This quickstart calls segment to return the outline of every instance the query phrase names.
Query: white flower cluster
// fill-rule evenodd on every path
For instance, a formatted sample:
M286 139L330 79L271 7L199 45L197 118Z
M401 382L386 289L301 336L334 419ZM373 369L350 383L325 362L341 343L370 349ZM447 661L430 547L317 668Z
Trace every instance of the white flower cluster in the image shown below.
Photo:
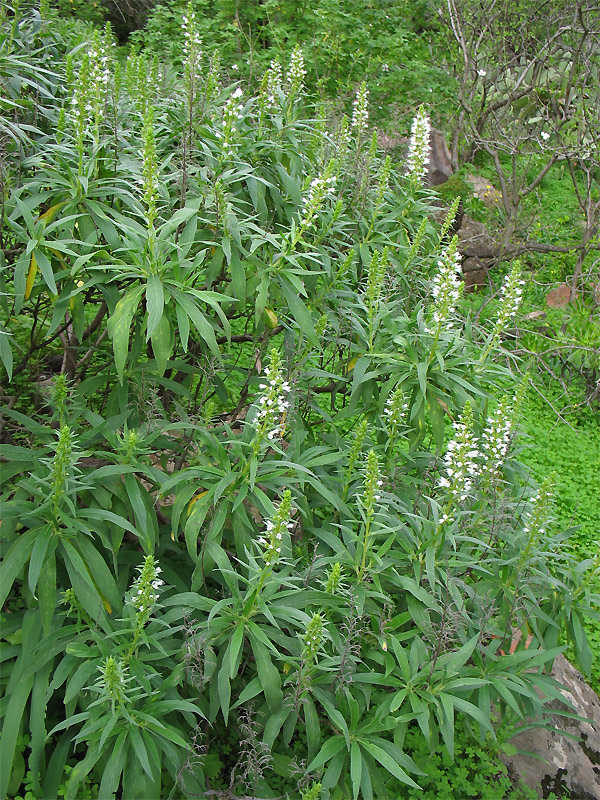
M352 127L356 132L359 138L367 128L369 116L368 111L368 105L369 91L364 81L357 91L356 97L353 103L353 108Z
M279 96L282 92L282 71L280 63L275 60L271 60L269 69L266 75L266 84L265 88L266 108L272 108L279 103Z
M103 120L111 72L110 67L109 42L107 38L95 31L88 51L83 56L73 91L71 103L71 111L74 128L78 139L81 143L88 132L89 124L94 124L97 128Z
M524 520L523 532L529 535L530 545L538 538L546 533L546 529L552 498L552 485L550 480L546 479L539 488L535 495L531 499L532 509L525 515Z
M97 92L99 91L103 93L103 98L106 94L108 85L110 78L110 70L109 65L110 61L108 45L106 39L95 32L89 51L90 75L90 82L92 87L95 87Z
M155 603L159 598L158 592L165 583L157 576L163 571L156 564L153 556L149 555L145 559L142 567L138 568L140 574L134 583L131 589L131 597L130 601L136 610L137 615L143 617L150 614Z
M242 89L238 86L228 99L223 109L222 132L223 141L222 146L223 152L231 151L231 138L236 120L240 120L244 118L243 109L243 104L237 102L243 93Z
M339 161L343 161L349 149L351 141L351 130L347 116L343 114L337 133L336 154Z
M498 313L498 320L496 326L498 331L502 331L516 314L521 304L523 292L523 287L525 283L521 276L520 263L516 261L511 271L507 276L500 290L500 305Z
M263 549L263 558L265 563L265 567L270 568L280 559L284 534L293 527L293 523L291 519L292 510L290 490L285 490L278 508L272 520L267 520L264 533L257 539L258 543Z
M427 172L427 166L430 160L430 141L431 127L429 118L422 105L418 111L413 121L411 129L411 135L407 160L408 175L411 180L416 183L421 183Z
M307 627L306 633L303 638L303 656L306 662L310 662L314 659L325 635L324 620L322 614L316 612L312 617Z
M482 460L482 472L486 473L491 476L497 475L506 458L510 447L512 426L511 406L507 397L504 397L489 418L487 426L481 435L480 448Z
M302 200L302 213L300 225L303 229L315 224L317 213L324 203L326 197L335 195L336 185L337 179L335 175L324 175L316 177L312 180L307 194Z
M367 518L372 518L375 512L375 505L381 498L381 492L384 482L380 477L378 458L374 450L370 450L367 456L367 461L365 471L365 475L363 501L367 516Z
M283 378L278 351L272 350L270 366L264 369L267 383L260 383L259 388L265 392L260 398L258 404L258 411L253 423L257 431L257 437L258 441L265 437L272 441L281 435L285 426L285 422L290 403L287 397L290 391L290 384Z
M185 59L197 61L201 54L201 40L197 28L195 20L195 14L190 2L183 14L182 21L182 26L184 37L183 48Z
M470 404L467 403L463 413L458 421L454 423L455 436L449 443L444 459L444 474L438 479L438 487L448 490L448 501L447 510L440 519L440 524L451 521L451 509L455 502L465 501L471 490L474 478L480 473L480 467L478 463L479 453L476 440L472 430L473 417Z
M460 254L457 246L458 242L455 236L450 244L442 253L437 263L439 270L433 281L432 292L434 303L432 318L439 330L444 322L448 321L452 314L461 295L462 285L460 278L462 271Z
M401 389L396 389L394 393L387 400L384 407L384 413L389 431L395 431L398 426L404 422L405 416L409 406L407 402L404 402L404 396Z
M296 97L302 91L304 84L304 79L306 75L306 70L304 64L303 52L300 46L296 46L292 52L289 64L288 73L288 82L290 89L290 94L291 98Z

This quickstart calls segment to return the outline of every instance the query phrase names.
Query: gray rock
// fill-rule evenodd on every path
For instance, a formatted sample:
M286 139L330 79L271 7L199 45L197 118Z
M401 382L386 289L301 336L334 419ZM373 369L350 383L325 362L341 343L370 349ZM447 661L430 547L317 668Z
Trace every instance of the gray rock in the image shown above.
M461 227L458 233L459 245L459 250L465 258L471 258L476 257L482 260L494 258L498 250L497 246L483 223L476 221L466 215L463 218Z
M429 166L426 178L430 185L435 186L441 185L448 180L453 173L451 162L451 158L444 134L439 129L431 128L430 144L431 146Z
M561 710L571 712L590 721L585 721L559 716L553 716L553 724L557 730L546 728L535 728L517 735L510 741L520 752L513 756L504 756L503 759L512 774L520 777L522 781L537 792L541 799L553 792L560 798L566 792L570 800L600 800L600 700L594 691L587 685L579 672L561 655L555 661L551 675L566 688L561 692L573 708L564 705ZM548 707L559 711L560 704L554 700ZM535 754L537 758L524 752Z
M465 259L462 264L463 274L463 280L465 287L465 292L469 293L488 284L487 274L488 274L487 268L483 262L476 256Z

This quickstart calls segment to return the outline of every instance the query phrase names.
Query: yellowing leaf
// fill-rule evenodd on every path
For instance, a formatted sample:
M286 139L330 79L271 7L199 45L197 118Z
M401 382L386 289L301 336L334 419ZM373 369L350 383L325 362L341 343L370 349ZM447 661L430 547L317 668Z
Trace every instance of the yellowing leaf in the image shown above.
M356 364L359 359L357 358L355 358L351 360L348 366L348 371L352 371L356 365Z
M190 515L192 508L196 501L202 497L207 494L207 490L205 490L195 495L191 500L188 506L188 516Z
M36 258L34 253L32 251L30 266L28 272L26 281L25 298L26 300L29 299L34 284L38 266Z
M67 201L63 201L52 206L45 212L39 216L37 221L43 221L46 223L51 222L61 208L66 205Z
M273 329L277 326L278 322L278 318L272 309L266 308L264 312L267 319L267 324L269 328Z
M112 609L110 603L104 597L103 600L102 600L104 608L109 614L112 613Z

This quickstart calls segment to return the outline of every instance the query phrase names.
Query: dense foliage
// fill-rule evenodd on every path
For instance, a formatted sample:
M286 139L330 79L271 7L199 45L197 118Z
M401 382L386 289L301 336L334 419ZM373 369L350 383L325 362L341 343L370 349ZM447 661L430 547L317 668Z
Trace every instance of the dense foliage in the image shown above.
M520 301L521 281L518 263L508 273L496 314L483 326L460 314L457 243L450 233L458 203L439 227L431 222L433 194L421 187L429 122L423 108L416 116L407 171L382 158L368 130L369 96L365 83L357 87L351 119L311 104L301 49L270 65L260 83L224 80L216 53L203 55L192 4L185 9L181 68L134 51L123 66L115 59L112 34L37 13L1 11L0 72L6 83L2 119L1 360L4 366L2 464L2 719L0 795L15 797L25 784L32 797L183 798L227 787L263 797L344 798L398 796L425 776L415 739L451 762L458 738L495 736L495 715L522 724L560 690L546 670L568 641L584 671L592 661L583 619L594 613L589 559L578 564L552 520L551 482L536 487L509 453L526 389L493 360Z

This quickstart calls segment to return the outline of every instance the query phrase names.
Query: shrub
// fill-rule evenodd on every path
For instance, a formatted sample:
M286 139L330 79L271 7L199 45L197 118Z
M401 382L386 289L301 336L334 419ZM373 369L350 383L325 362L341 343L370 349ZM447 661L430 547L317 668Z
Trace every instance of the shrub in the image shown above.
M31 736L25 754L33 793L70 798L89 780L103 797L142 798L202 794L213 781L265 796L383 797L417 786L422 771L402 744L417 726L429 744L454 756L456 717L475 735L493 734L491 707L518 720L543 712L537 690L556 698L559 688L546 673L565 630L585 666L587 649L582 619L592 601L584 567L565 553L552 523L550 485L534 488L508 455L523 389L488 414L490 386L511 388L511 376L488 359L501 337L499 322L479 331L459 315L456 241L427 223L431 195L380 158L367 129L366 86L359 91L352 120L331 121L304 100L302 54L296 50L285 75L273 64L256 92L250 84L222 85L217 59L202 56L191 5L185 20L185 62L180 73L135 53L122 70L113 60L111 31L94 32L87 46L67 52L56 88L40 99L36 129L25 128L4 210L3 301L16 358L1 354L15 401L4 411L2 552L3 719L0 794L16 793L25 768L19 734ZM499 319L507 320L518 305L518 272L514 269ZM48 385L40 378L38 352L61 371Z

